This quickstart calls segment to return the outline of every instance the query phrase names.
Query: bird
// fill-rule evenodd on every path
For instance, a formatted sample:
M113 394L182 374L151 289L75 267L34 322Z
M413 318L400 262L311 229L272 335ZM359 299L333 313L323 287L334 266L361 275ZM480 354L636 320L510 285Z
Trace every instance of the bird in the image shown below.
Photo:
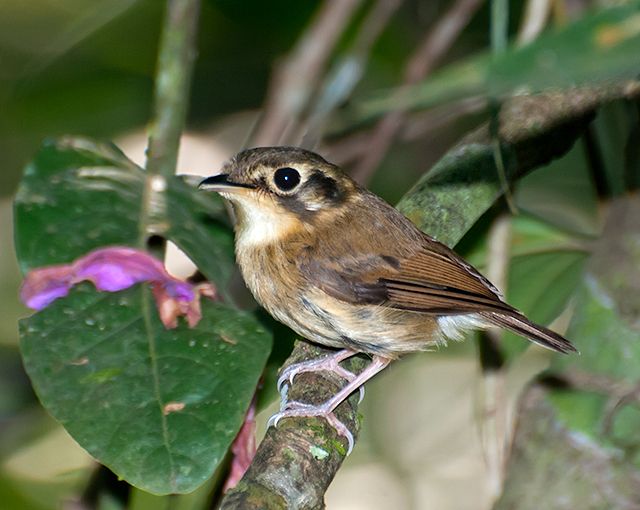
M531 321L522 313L507 303L498 289L476 269L448 247L420 230L395 208L356 182L338 167L314 152L298 147L254 147L240 152L223 165L220 173L202 180L198 189L216 192L231 203L235 218L235 256L245 283L259 304L273 316L306 340L337 349L334 354L289 366L279 377L279 390L302 372L331 370L346 380L346 384L326 402L318 405L285 401L271 423L276 425L280 419L298 416L323 416L349 442L349 452L353 447L353 436L333 413L336 407L391 362L407 354L425 350L462 338L467 331L496 326L513 332L548 349L562 353L578 352L572 343L561 335ZM340 366L340 362L361 352L371 356L370 364L357 375Z

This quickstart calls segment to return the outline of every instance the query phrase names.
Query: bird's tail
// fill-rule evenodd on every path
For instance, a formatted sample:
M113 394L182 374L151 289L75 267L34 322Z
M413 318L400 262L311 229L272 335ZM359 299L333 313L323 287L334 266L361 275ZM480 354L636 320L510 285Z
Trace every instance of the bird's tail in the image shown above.
M483 314L490 324L509 330L530 340L546 348L563 353L578 352L571 342L562 336L542 326L536 324L532 322L523 315L514 311L514 314L506 314L490 313Z

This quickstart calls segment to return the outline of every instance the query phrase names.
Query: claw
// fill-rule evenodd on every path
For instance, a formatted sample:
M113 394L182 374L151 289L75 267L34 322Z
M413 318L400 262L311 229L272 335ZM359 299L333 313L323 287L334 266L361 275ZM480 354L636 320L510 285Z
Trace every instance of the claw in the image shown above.
M293 382L296 375L306 372L327 371L332 371L349 382L355 379L357 376L339 365L340 362L355 354L355 352L346 349L336 352L335 354L319 359L315 359L294 364L286 368L281 374L277 381L277 389L281 396L281 410L286 403L288 388ZM364 385L359 386L359 404L363 401L365 393Z
M318 359L314 359L294 364L286 368L281 374L277 382L277 388L280 393L285 384L291 385L298 374L306 372L329 371L335 373L346 380L351 381L356 378L355 374L343 368L339 363L344 360L356 354L355 352L347 349L343 349L331 355Z
M354 439L352 434L343 423L338 420L333 413L334 409L351 395L356 389L360 389L360 401L364 395L364 389L363 384L389 364L392 360L378 355L373 357L372 362L361 372L357 376L338 366L339 362L354 354L352 351L344 350L329 357L299 364L293 365L283 372L280 378L285 381L289 378L293 379L298 372L307 371L327 370L327 365L333 370L337 365L340 370L348 373L350 377L345 377L349 382L339 391L327 401L319 405L312 405L293 401L287 402L288 385L280 386L279 390L281 395L281 410L270 418L267 425L277 427L278 422L283 418L292 417L324 417L328 422L341 436L345 437L348 443L348 450L347 455L352 451L354 444Z
M267 428L271 427L272 426L277 429L277 425L281 417L281 413L276 413L269 418L267 422Z
M286 403L284 409L270 417L267 423L267 427L274 426L276 429L280 420L284 418L297 417L322 417L326 419L329 424L336 430L338 434L344 437L347 441L347 456L352 452L355 442L353 435L345 425L339 420L336 417L332 411L327 411L323 405L317 406L294 401Z

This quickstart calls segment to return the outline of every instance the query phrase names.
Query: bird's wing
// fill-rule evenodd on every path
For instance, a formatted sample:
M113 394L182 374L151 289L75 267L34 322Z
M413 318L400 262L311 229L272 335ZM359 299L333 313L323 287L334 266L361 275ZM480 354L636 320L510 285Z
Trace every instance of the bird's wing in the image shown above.
M503 301L497 289L484 277L447 247L429 238L425 238L424 246L408 256L400 258L389 255L351 255L336 259L324 260L309 257L300 268L315 285L334 298L354 304L371 304L437 315L477 314L489 324L508 329L547 348L565 353L575 351L575 347L562 336L529 320L520 312Z
M336 259L324 260L314 257L301 264L301 269L308 277L316 279L315 285L336 299L357 304L376 304L402 309L442 315L471 313L485 311L508 312L515 310L502 301L497 289L473 268L445 246L426 237L424 246L407 257L398 257L386 254L374 255L349 255Z

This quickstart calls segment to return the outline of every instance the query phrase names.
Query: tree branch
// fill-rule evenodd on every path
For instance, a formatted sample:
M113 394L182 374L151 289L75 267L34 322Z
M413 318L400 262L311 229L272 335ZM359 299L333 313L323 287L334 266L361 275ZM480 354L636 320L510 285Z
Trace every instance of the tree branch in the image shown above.
M499 136L508 181L516 181L532 169L545 165L566 153L583 133L600 106L618 99L640 97L640 81L630 81L600 86L580 87L528 96L515 96L503 102L499 117ZM397 208L423 230L448 245L454 245L503 192L495 164L491 133L487 123L465 137L433 166L400 201Z
M297 122L298 117L306 105L308 100L315 88L328 59L340 36L361 0L326 0L317 16L298 42L292 53L282 65L278 66L270 83L263 117L253 137L253 145L258 146L281 144L289 127Z
M324 508L324 494L345 458L347 449L346 441L322 418L290 419L281 420L277 427L269 427L249 469L239 484L227 494L222 503L221 510L241 510L309 509ZM318 373L303 373L297 376L288 394L291 400L322 404L339 390L344 381L333 373L322 372ZM334 351L299 341L283 367L306 360L325 356ZM359 429L357 414L357 394L339 406L335 411L336 415L356 437ZM346 365L349 370L358 370L365 366L364 359L351 359Z
M434 28L429 30L425 38L408 60L405 68L403 85L396 91L399 97L406 93L409 87L417 83L426 77L447 52L483 2L483 0L458 0L437 22ZM390 147L398 131L404 122L406 117L405 112L398 110L386 114L375 126L367 145L368 149L351 175L358 181L366 184Z
M493 510L504 510L516 508L520 510L532 510L541 508L626 509L637 508L640 500L640 477L631 462L622 462L618 454L592 440L587 440L566 426L556 413L550 402L548 393L539 385L532 385L520 400L515 438L507 472L506 488Z

